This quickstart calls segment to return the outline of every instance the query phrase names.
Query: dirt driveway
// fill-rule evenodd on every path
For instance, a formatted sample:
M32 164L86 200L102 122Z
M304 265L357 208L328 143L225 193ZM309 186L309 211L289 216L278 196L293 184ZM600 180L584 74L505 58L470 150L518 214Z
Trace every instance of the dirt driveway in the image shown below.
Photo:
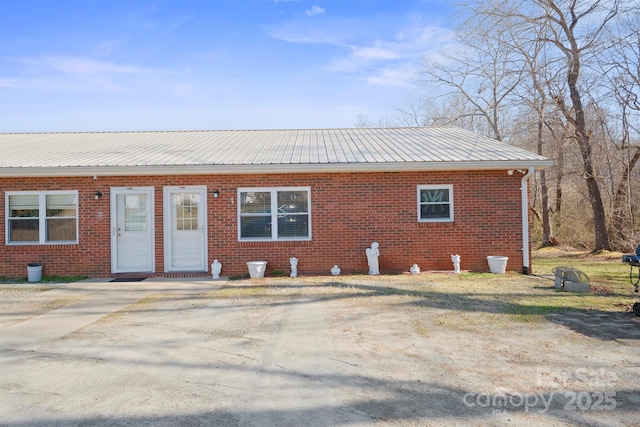
M453 292L446 291L460 285L454 275L357 276L233 281L146 280L138 283L82 283L63 285L0 285L0 426L125 426L235 426L325 426L414 425L418 426L495 425L529 426L552 425L636 426L640 417L640 319L626 313L583 312L559 313L525 318L505 309L505 302L479 288ZM507 275L496 279L513 293L531 294L553 292L542 278Z

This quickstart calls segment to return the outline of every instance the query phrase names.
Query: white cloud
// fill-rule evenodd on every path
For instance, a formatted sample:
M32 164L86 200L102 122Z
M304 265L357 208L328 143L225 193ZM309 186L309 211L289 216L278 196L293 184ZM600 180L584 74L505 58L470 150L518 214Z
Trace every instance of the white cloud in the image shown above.
M398 52L392 50L387 48L383 48L379 46L352 46L352 56L359 59L364 61L391 60L396 59L400 56Z
M411 87L416 78L416 69L406 65L395 68L384 68L366 75L361 78L363 80L374 85L383 86L403 88Z
M344 33L341 28L336 28L330 24L325 27L316 28L299 26L295 23L289 23L273 29L269 31L268 35L275 39L292 43L326 44L340 46L346 43Z
M395 60L402 59L402 55L398 52L392 49L384 48L378 44L374 46L348 46L350 50L349 54L336 57L329 65L328 69L333 72L342 72L355 73L368 66L387 62L391 62Z
M137 66L97 60L85 57L45 55L36 57L4 58L4 62L9 63L17 77L7 76L0 81L0 87L7 87L44 90L81 90L118 91L127 85L127 77L149 75L155 71L151 69Z
M175 85L172 89L172 93L177 96L181 96L182 97L187 96L192 94L196 88L193 84L187 83L180 83Z
M319 6L315 5L314 5L309 9L305 11L305 12L307 16L313 16L326 13L325 12L325 9Z
M290 21L271 31L270 36L290 43L302 43L335 46L335 54L327 59L327 71L333 73L343 73L375 85L397 87L401 86L408 87L415 84L416 75L425 58L436 54L440 48L453 40L453 30L426 23L423 16L359 19L344 19L334 18L316 24L312 21Z
M79 57L67 57L49 56L31 61L38 62L44 66L48 66L68 75L85 76L92 76L110 74L140 74L146 72L144 68L128 65L124 65L108 62Z
M2 78L0 81L0 87L12 89L47 89L53 87L57 88L60 87L59 83L54 80L50 79L40 78ZM65 85L64 89L74 89L74 87L70 85Z

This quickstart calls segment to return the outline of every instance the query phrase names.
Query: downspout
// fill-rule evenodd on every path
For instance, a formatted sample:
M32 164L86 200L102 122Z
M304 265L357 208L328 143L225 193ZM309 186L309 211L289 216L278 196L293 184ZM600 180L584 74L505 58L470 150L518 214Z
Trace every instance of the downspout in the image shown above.
M529 226L528 203L528 186L527 184L529 179L533 174L535 170L534 166L530 166L527 173L522 177L521 184L522 215L523 261L523 274L528 275L530 274L530 264L529 241Z

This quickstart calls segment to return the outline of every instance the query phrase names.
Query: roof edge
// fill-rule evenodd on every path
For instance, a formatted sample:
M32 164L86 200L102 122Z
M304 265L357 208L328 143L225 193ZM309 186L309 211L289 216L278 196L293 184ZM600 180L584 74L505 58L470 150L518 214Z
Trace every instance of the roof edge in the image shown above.
M520 160L522 161L430 162L383 163L335 163L313 164L286 164L209 165L111 166L60 167L0 168L0 178L9 177L45 177L98 176L139 176L162 175L229 175L252 174L305 173L341 173L364 172L401 172L434 171L494 170L527 169L532 166L536 170L543 170L553 165L553 161L547 160Z

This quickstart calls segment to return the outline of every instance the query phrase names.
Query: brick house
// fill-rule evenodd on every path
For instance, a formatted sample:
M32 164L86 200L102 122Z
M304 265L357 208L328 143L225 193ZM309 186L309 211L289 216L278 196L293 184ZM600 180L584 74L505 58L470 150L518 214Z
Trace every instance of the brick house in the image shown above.
M195 276L207 273L215 258L223 264L222 275L247 275L246 261L268 260L267 272L289 271L289 257L298 257L298 274L327 274L335 263L346 273L367 272L366 248L374 241L380 242L380 272L403 272L415 263L423 270L452 270L450 254L460 254L462 270L487 271L486 255L509 256L508 270L529 271L528 179L534 171L552 165L542 156L456 128L424 128L136 132L0 134L0 236L0 276L24 277L27 263L42 262L44 274L103 276Z

